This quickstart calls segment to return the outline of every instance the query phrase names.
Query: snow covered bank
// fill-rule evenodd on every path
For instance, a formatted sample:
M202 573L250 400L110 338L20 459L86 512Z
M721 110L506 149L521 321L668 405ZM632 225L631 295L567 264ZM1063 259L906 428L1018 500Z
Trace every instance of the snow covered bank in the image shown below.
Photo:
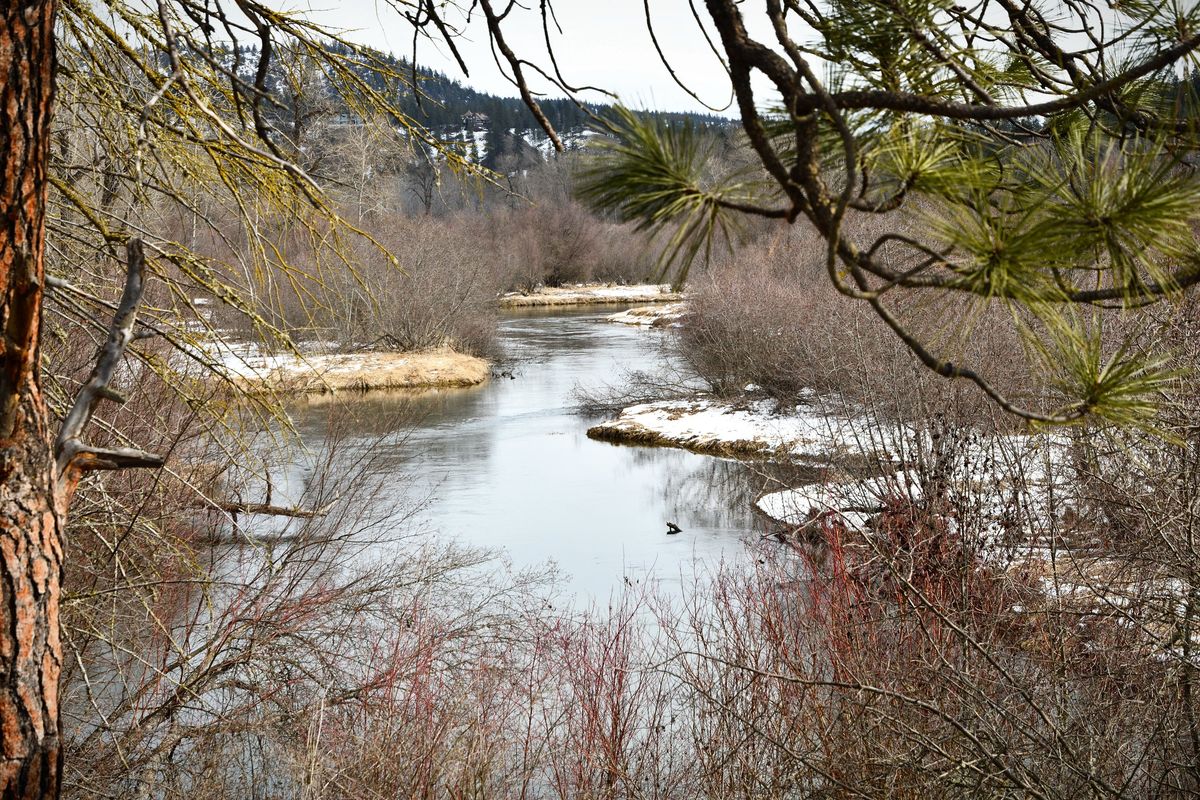
M672 291L669 285L644 284L640 285L584 285L560 287L543 287L532 293L513 292L501 296L498 301L501 308L510 308L604 304L626 304L676 302L682 299L682 294Z
M922 479L939 481L950 498L968 507L977 530L993 545L1017 532L1026 542L1074 508L1069 477L1064 467L1068 446L1065 438L1048 434L1039 436L1021 435L976 435L943 451L939 464L930 463L939 458L931 453L928 438L920 448L914 448L905 469L888 475L796 487L766 494L755 503L758 509L772 519L788 526L798 526L820 514L836 514L848 527L863 530L870 518L886 504L900 499L918 502L923 499Z
M820 409L799 406L778 414L772 400L751 400L736 404L708 399L651 402L628 407L614 420L598 424L587 431L592 439L634 444L673 446L718 456L768 458L817 465L859 460L866 456L874 460L895 461L903 447L901 430L879 432L861 419L842 419Z
M605 320L612 323L646 327L667 327L678 323L687 314L687 305L684 301L659 305L639 306L606 316Z
M361 353L263 356L229 352L222 355L221 362L228 373L244 388L252 392L320 393L355 390L464 387L483 383L489 376L489 363L483 359L446 349L417 353L393 352L365 352Z
M994 436L980 450L1007 451L1009 461L961 459L945 486L948 505L940 514L947 532L961 535L964 548L988 568L1036 591L1011 609L1017 613L1067 609L1089 617L1115 618L1126 624L1136 621L1147 630L1171 630L1186 611L1191 586L1152 560L1133 559L1096 535L1096 530L1075 525L1079 509L1086 507L1087 495L1080 492L1064 462L1065 442L1057 437ZM879 542L885 554L891 543L873 527L881 512L906 501L921 503L924 491L917 469L867 479L812 484L768 493L756 500L756 509L783 527L773 532L782 540L800 543L822 536L824 523L836 520L859 536L842 542L859 551L863 564L879 555L869 543Z

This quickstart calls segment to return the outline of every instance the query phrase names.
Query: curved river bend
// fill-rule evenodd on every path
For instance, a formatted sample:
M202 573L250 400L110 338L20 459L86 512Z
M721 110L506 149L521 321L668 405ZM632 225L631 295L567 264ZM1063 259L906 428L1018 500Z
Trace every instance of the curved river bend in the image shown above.
M756 529L747 496L745 468L735 463L675 449L619 446L587 439L585 431L596 420L574 412L576 388L617 384L626 371L661 369L660 333L602 322L609 309L570 312L505 314L498 327L506 357L515 362L515 378L496 378L481 387L433 392L403 398L388 394L369 394L349 404L355 419L348 432L350 449L372 447L388 496L409 507L423 502L406 525L416 522L453 541L501 550L517 569L554 562L564 575L563 588L577 600L606 600L622 583L687 581L699 565L742 556L744 538ZM329 417L319 404L293 413L303 439L315 448L325 440ZM680 535L666 535L668 519L685 529Z

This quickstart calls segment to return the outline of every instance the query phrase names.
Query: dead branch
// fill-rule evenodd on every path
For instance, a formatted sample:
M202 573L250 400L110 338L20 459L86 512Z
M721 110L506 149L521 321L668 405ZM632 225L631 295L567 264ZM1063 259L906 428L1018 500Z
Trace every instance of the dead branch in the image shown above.
M80 473L91 470L162 466L165 460L160 456L132 448L98 448L89 446L82 441L82 433L91 420L101 398L123 405L125 398L110 386L116 369L133 339L137 313L144 291L145 256L141 239L133 238L126 244L127 266L125 287L109 328L109 334L87 383L83 386L65 418L55 443L54 454L61 480L77 480Z

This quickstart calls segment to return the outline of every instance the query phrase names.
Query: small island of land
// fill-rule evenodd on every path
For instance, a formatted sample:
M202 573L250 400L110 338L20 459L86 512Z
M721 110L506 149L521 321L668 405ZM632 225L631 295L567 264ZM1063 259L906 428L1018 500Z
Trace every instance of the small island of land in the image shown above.
M221 343L210 346L210 354L216 356L226 374L239 389L254 394L279 393L310 394L397 389L463 388L479 385L488 379L491 363L486 359L460 352L448 346L420 351L311 352L264 355L257 347L246 344ZM647 284L623 285L580 284L566 287L542 287L530 293L509 293L498 298L498 306L503 309L539 308L592 305L633 305L651 303L655 305L623 311L639 324L652 324L659 320L672 321L682 313L681 294L672 291L669 285Z
M227 364L240 387L250 392L289 392L309 394L386 389L457 388L482 384L489 376L489 364L485 359L446 349L424 352L368 352L298 356L290 355L250 358Z
M840 418L824 409L801 406L781 409L771 400L744 398L739 402L698 397L645 403L627 407L614 419L597 424L587 431L589 438L618 443L675 447L715 456L749 459L762 459L821 466L863 459L865 450L872 450L874 459L891 460L891 452L899 449L899 442L882 440L877 433L873 442L864 420Z

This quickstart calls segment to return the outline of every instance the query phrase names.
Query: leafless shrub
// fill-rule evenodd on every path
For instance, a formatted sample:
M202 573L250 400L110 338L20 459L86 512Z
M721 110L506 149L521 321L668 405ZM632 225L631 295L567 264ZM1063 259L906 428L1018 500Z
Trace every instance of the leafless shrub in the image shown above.
M627 226L614 224L600 220L574 201L567 200L557 204L546 203L491 211L485 219L486 235L497 260L507 289L530 291L541 285L556 286L594 281L632 283L646 281L654 272L654 252L645 237L634 232Z
M267 321L288 333L294 342L320 340L337 347L379 346L392 349L421 350L447 345L469 353L487 355L494 352L495 297L503 291L592 281L641 282L654 273L653 252L643 238L626 228L600 221L572 201L560 206L527 206L454 216L409 216L388 212L374 213L365 225L372 238L340 243L351 255L338 257L326 242L315 242L304 232L281 225L276 239L290 266L287 276L257 270L243 281L231 273L229 281L253 287L261 284ZM216 328L247 337L254 336L254 322L235 309L217 304L211 319ZM212 239L207 245L226 254L236 246Z
M416 351L448 346L474 354L488 355L494 348L495 298L501 286L485 243L473 235L474 225L468 221L392 216L380 221L371 241L360 239L343 245L353 248L345 267L339 268L342 257L308 241L294 240L282 246L290 246L289 262L311 279L274 283L267 321L288 332L294 342L319 341L331 347L352 349L366 347ZM220 329L249 336L248 320L231 309L218 307L214 323Z
M959 384L926 380L922 368L897 338L872 312L847 301L830 286L825 271L825 244L813 230L791 226L770 231L712 264L690 286L692 311L679 333L680 353L695 372L719 394L737 394L750 382L780 400L792 400L810 391L822 396L834 394L865 407L885 408L910 419L945 400L961 410L973 396L981 400L972 406L981 417L994 417L979 391ZM981 305L958 309L917 296L896 311L910 328L937 342L956 361L988 365L990 378L1018 397L1039 396L1040 387L1025 386L1027 357L1015 328L993 324L1004 318L1004 310Z

